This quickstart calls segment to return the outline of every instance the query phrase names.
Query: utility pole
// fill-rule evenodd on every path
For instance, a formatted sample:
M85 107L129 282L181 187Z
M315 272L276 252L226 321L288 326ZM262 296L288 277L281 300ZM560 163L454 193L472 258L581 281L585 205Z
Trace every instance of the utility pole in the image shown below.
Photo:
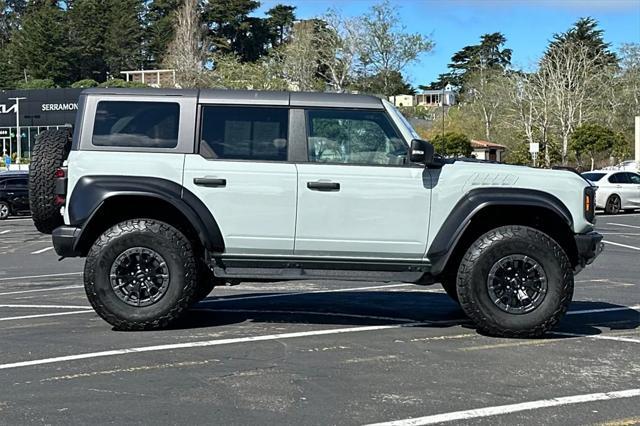
M441 103L442 107L442 134L444 138L445 130L445 86L443 86L442 89Z
M639 172L640 170L640 116L636 116L635 119L635 156L636 166Z
M20 119L20 108L19 104L20 100L24 100L28 98L25 97L18 97L14 98L7 98L10 100L16 100L16 107L15 111L16 117L16 130L17 148L17 152L16 163L18 166L18 170L20 170L21 148L21 142Z

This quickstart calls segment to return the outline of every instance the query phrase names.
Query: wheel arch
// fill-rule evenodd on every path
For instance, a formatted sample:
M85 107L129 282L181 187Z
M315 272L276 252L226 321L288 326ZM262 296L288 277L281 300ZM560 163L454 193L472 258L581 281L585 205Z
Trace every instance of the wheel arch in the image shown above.
M471 191L459 201L441 227L428 250L427 256L432 262L431 274L438 275L454 272L466 249L482 234L502 225L518 225L529 226L546 233L562 246L574 267L578 264L578 253L573 234L573 221L570 211L557 197L541 191L525 189L505 188L479 188Z
M219 227L210 211L198 197L177 183L159 178L122 176L85 176L79 180L73 190L68 204L70 224L81 228L74 248L80 255L85 256L96 238L112 225L133 218L148 218L166 222L178 228L191 239L200 243L202 247L210 251L219 252L224 251L224 240Z

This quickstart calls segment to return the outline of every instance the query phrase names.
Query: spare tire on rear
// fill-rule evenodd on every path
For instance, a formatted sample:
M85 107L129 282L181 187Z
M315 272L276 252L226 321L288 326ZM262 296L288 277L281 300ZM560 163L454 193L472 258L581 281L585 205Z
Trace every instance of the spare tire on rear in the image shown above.
M41 132L37 137L31 155L31 162L29 170L29 198L33 221L38 231L50 235L54 229L63 224L63 219L60 213L60 206L55 204L55 170L62 167L69 154L71 147L71 129L54 129Z

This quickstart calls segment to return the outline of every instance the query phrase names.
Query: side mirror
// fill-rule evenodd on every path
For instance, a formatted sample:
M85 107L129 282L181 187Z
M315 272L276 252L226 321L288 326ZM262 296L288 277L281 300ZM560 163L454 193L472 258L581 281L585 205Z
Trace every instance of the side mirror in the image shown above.
M429 165L433 163L434 153L434 148L432 144L423 140L415 139L411 141L409 157L410 162L419 163Z

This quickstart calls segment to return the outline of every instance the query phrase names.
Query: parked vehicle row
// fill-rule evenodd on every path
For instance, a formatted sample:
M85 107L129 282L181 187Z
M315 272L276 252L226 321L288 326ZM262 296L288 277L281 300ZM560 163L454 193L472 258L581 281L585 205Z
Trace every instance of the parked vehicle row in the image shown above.
M28 173L22 171L10 172L0 173L0 220L5 220L10 216L20 214L28 214L30 209L29 203L28 182Z

